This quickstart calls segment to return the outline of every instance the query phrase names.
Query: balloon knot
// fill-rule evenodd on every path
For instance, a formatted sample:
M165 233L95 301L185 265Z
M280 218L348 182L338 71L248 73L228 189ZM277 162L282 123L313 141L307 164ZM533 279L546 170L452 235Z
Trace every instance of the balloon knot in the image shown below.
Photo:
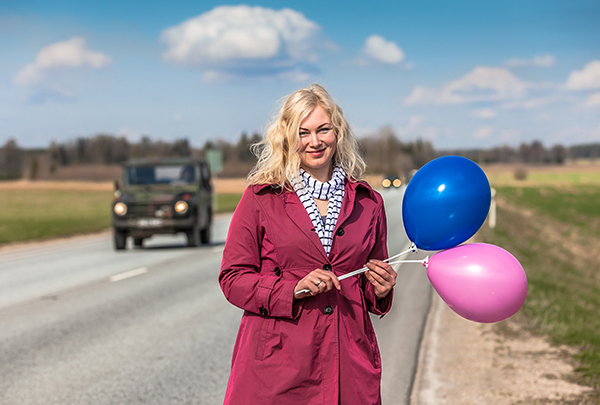
M427 268L428 266L429 256L428 256L422 260L422 265Z

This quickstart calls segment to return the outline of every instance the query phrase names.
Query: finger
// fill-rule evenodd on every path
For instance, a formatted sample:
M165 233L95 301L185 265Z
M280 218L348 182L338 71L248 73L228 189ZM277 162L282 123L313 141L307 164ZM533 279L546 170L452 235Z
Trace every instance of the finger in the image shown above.
M341 285L339 280L337 276L333 273L329 273L331 284L332 282L332 288L334 287L339 290L341 290Z
M370 275L372 279L370 280L375 287L379 287L384 290L387 291L391 290L395 285L396 284L395 279L395 277L390 278L392 279L387 279L376 273L370 271L366 272L371 274Z
M368 270L370 271L365 272L365 274L367 278L373 285L377 287L378 286L385 287L386 283L384 279L376 273L375 272Z
M394 274L395 272L393 268L387 263L380 260L375 259L371 259L370 258L369 263L373 264L377 267L390 274Z
M332 290L331 289L335 286L339 291L341 288L341 286L337 277L333 272L320 269L317 269L313 271L313 273L318 274L320 279L323 280L328 283L326 291Z
M369 268L372 275L376 275L385 280L390 281L391 278L391 274L389 273L383 268L375 264L375 263L370 262L365 265Z

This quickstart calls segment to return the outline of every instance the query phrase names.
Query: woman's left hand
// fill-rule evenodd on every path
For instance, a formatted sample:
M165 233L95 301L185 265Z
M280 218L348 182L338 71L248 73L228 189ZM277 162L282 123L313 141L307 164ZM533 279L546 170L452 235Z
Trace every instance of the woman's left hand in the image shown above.
M380 260L372 259L365 265L370 269L364 273L366 277L373 285L375 294L379 300L383 298L392 290L396 283L397 273L389 264Z

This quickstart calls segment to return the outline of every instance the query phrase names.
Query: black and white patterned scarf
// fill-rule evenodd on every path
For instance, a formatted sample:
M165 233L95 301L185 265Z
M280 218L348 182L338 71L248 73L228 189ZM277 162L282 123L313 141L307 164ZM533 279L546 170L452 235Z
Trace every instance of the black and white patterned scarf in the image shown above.
M333 171L332 178L330 181L324 183L315 179L300 167L300 177L292 178L292 186L303 204L310 218L321 241L325 251L328 256L330 251L335 227L341 207L344 195L345 175L344 170L336 166ZM325 222L324 224L314 199L329 200Z

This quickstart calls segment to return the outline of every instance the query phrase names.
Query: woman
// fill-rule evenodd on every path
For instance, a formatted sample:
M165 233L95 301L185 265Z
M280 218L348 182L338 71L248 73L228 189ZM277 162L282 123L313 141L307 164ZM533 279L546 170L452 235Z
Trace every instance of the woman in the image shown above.
M390 310L396 273L383 259L387 258L386 236L387 228L382 197L362 181L358 181L366 166L357 151L357 143L341 110L321 86L313 85L289 95L259 148L259 161L249 177L250 182L233 216L224 250L219 282L228 301L244 310L233 354L232 366L225 398L225 404L379 404L381 368L379 350L368 312L382 316ZM371 270L339 282L337 277L362 267L366 264Z

